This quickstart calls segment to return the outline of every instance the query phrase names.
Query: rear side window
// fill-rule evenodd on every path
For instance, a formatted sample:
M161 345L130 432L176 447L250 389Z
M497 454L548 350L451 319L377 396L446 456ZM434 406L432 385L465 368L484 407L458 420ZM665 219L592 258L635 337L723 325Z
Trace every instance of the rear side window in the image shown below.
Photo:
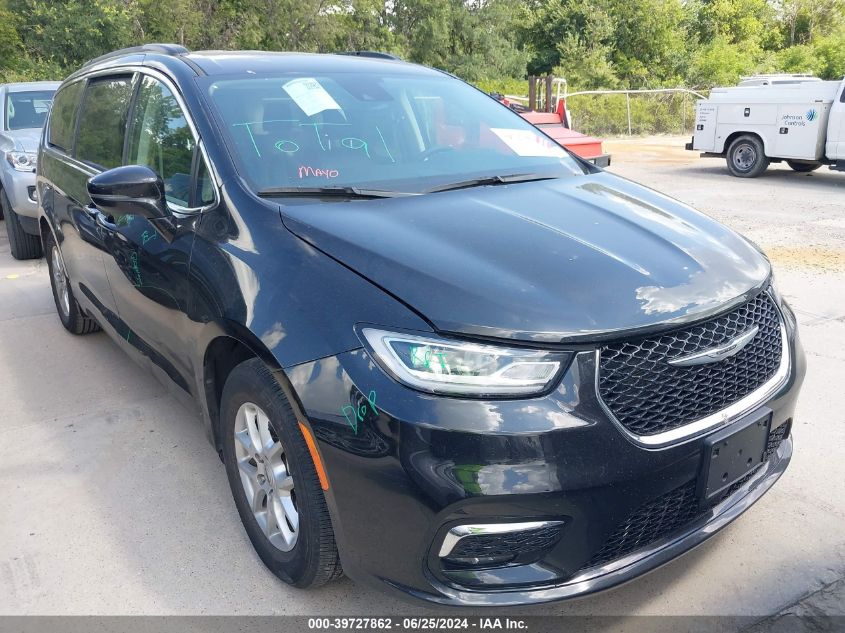
M68 151L72 148L77 113L84 81L78 81L64 87L56 93L50 117L49 132L49 145Z
M132 78L128 76L103 78L90 80L86 89L79 121L79 128L75 154L78 159L95 166L107 169L121 165L129 102L132 94Z
M142 81L134 108L127 160L128 164L144 165L155 171L164 181L167 201L186 208L190 206L192 166L195 146L194 138L185 116L172 92L163 83L147 75Z

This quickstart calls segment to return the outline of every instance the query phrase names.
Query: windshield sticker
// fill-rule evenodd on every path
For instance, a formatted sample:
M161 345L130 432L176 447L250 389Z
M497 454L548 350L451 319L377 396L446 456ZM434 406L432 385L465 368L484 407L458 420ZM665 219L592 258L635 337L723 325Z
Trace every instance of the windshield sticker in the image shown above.
M535 132L528 130L497 128L490 128L493 133L515 153L520 156L545 157L563 157L567 154L559 145Z
M314 168L310 166L300 166L298 169L298 174L300 179L310 176L317 177L324 177L329 179L338 177L339 173L338 169L326 169Z
M283 89L307 116L313 116L313 115L326 110L343 110L315 78L300 78L289 81L283 85Z

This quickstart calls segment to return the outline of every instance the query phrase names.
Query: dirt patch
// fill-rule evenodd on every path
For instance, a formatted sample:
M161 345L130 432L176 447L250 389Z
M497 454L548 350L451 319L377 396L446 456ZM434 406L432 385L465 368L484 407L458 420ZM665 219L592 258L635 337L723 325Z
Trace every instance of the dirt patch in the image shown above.
M771 246L763 249L776 265L792 268L808 268L827 271L845 271L845 250L818 246L800 246L796 247L778 246Z
M613 162L640 162L676 164L693 162L699 158L698 152L689 151L684 149L685 143L689 142L691 138L684 136L651 136L653 137L613 138L604 139L604 151L611 154Z

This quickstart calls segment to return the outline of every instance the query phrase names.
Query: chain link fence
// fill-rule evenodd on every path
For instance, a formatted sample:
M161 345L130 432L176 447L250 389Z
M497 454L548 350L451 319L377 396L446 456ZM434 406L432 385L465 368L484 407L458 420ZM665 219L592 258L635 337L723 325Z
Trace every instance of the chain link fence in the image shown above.
M529 108L533 106L540 111L555 111L558 98L565 98L567 108L571 115L572 128L581 133L599 136L647 135L654 134L692 134L695 121L695 105L697 100L706 98L704 94L685 88L645 89L637 90L599 90L567 92L565 79L554 78L554 93L551 84L548 90L538 89L527 97L523 96L505 95L512 101ZM548 107L546 103L548 94L550 97Z
M692 134L695 121L695 102L705 96L697 92L681 88L668 89L617 91L613 90L572 92L566 96L567 108L572 112L572 128L582 133L603 136L666 134Z

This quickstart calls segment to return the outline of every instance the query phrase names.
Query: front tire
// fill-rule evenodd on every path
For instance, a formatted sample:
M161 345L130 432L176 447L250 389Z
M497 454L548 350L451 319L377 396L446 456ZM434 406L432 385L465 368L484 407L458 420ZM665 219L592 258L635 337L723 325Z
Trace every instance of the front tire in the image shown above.
M73 334L79 335L94 332L100 329L96 321L84 313L74 297L61 253L58 246L49 232L44 238L44 247L47 253L47 260L53 296L59 318L63 326Z
M258 358L242 363L232 370L224 386L221 404L221 428L224 460L234 500L245 529L258 555L269 569L284 582L300 588L317 587L340 576L342 571L327 506L315 467L291 406L273 375Z
M11 207L9 200L4 190L0 189L0 206L3 212L2 217L5 217L5 224L10 246L10 250L13 257L18 260L39 259L42 255L42 250L40 241L38 236L34 236L25 232L17 215Z
M819 163L805 163L786 160L786 164L794 171L800 173L808 173L816 170L822 165Z
M768 168L769 160L765 154L762 142L756 135L744 135L737 138L730 144L727 154L727 165L730 172L734 177L751 178L759 176Z

